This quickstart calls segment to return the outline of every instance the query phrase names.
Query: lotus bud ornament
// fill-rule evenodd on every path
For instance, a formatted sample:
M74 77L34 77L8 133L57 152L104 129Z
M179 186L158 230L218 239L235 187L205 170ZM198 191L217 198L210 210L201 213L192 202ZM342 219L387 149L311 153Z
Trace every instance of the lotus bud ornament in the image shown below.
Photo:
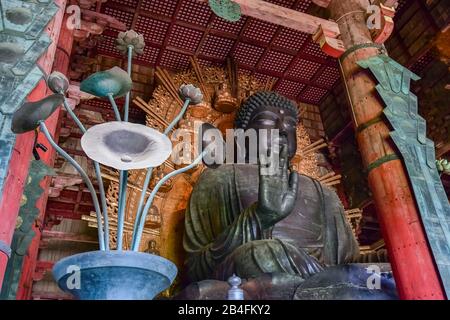
M55 71L50 74L47 80L47 84L50 90L55 93L59 93L64 94L68 91L69 87L69 81L65 75L59 72Z
M195 105L201 103L203 100L203 94L202 94L200 89L191 84L180 85L179 94L180 96L183 101L190 99L190 104Z
M445 159L441 159L436 161L436 165L439 172L447 174L450 174L450 162L447 160Z
M117 40L116 38L117 47L118 51L122 53L123 54L127 54L128 48L130 46L132 46L133 50L133 56L143 53L145 45L145 43L143 35L138 33L133 30L129 30L125 32L119 32Z

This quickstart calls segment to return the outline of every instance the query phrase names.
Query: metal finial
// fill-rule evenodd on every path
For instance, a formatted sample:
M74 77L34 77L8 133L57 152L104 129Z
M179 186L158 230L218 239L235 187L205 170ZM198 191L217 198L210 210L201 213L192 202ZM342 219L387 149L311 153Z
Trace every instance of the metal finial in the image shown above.
M228 280L228 282L231 287L228 291L228 300L244 300L244 291L238 287L242 284L242 279L234 274Z

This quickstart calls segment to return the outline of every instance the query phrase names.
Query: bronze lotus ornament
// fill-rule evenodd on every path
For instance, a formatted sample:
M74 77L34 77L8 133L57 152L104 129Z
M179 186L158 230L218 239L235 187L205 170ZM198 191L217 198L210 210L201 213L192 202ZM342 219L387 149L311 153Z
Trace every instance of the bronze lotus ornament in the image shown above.
M47 79L47 84L50 90L55 93L59 93L64 94L68 91L69 87L69 81L65 75L59 72L56 71L51 73Z
M117 121L113 121L93 126L84 134L81 140L81 145L88 157L95 161L119 170L123 170L142 169L150 167L156 167L162 164L170 155L172 151L172 145L170 140L163 134L151 128L138 124Z
M13 133L18 134L23 133L34 130L38 127L40 122L45 120L50 117L53 113L64 101L64 95L58 93L46 97L38 101L34 102L28 102L24 103L21 107L16 110L13 116L12 121L11 129Z
M133 56L136 55L143 54L144 52L145 43L143 35L138 33L133 30L129 30L125 32L119 32L118 37L116 41L118 51L122 53L122 54L126 54L128 50L128 47L132 47L132 52Z
M80 175L91 195L96 215L99 251L93 251L71 256L56 263L53 269L53 275L61 289L79 299L99 300L112 299L151 299L171 285L177 272L176 266L170 260L151 254L138 252L146 216L155 196L162 184L175 175L185 172L198 164L202 158L197 159L189 166L172 172L163 177L153 190L139 214L142 219L136 219L133 250L123 250L123 239L125 220L125 208L127 189L128 170L137 169L147 169L149 183L153 167L159 167L172 153L172 143L166 136L176 125L183 116L189 104L197 101L201 94L190 85L185 93L189 94L181 111L166 130L164 134L143 125L128 122L133 54L143 53L144 44L143 37L133 31L121 33L118 40L119 48L126 50L128 58L127 72L118 67L94 73L80 83L80 91L101 98L107 98L112 106L117 121L100 124L87 129L70 107L65 95L69 88L69 82L63 74L54 71L47 79L47 86L54 94L35 102L25 102L13 115L11 129L15 134L36 130L34 152L36 157L38 147L46 151L46 147L37 142L37 127L60 156L73 166ZM64 106L68 115L84 135L81 140L82 147L88 157L92 159L98 186L98 193L87 173L79 163L56 143L45 122L60 105ZM117 251L109 248L110 239L108 211L101 170L99 163L119 170L119 192L117 230ZM74 265L80 268L81 278L80 288L73 288L67 285L70 274L67 268ZM114 98L125 96L122 121L122 115ZM144 189L148 190L148 182Z
M189 99L189 104L194 105L201 103L203 100L203 94L202 94L200 89L191 84L180 85L179 94L182 100L187 101L185 100Z
M132 86L132 82L131 78L126 71L116 66L112 68L105 71L96 72L81 82L80 86L80 90L87 93L91 94L97 97L104 98L108 97L110 95L114 97L119 97L123 96L130 91Z

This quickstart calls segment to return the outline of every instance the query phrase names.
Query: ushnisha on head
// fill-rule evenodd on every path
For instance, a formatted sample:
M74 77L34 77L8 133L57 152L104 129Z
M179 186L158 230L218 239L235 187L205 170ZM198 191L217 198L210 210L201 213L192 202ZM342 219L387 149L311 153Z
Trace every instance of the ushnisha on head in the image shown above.
M268 131L268 137L266 141L268 150L271 146L271 129L279 129L279 144L287 144L289 157L290 159L295 155L297 147L297 137L296 130L299 118L298 108L294 102L274 92L261 91L256 93L251 96L243 103L238 112L235 119L235 127L238 129L248 130L253 129L257 131L264 129Z

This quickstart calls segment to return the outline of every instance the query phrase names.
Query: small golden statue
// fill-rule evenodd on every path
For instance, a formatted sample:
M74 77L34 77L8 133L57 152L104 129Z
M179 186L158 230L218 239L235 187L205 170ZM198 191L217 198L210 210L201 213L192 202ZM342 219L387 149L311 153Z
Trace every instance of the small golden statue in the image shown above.
M224 113L230 113L236 111L239 106L239 102L237 98L233 96L231 90L226 82L222 83L222 85L221 83L215 93L216 97L214 104L214 108L218 111Z

